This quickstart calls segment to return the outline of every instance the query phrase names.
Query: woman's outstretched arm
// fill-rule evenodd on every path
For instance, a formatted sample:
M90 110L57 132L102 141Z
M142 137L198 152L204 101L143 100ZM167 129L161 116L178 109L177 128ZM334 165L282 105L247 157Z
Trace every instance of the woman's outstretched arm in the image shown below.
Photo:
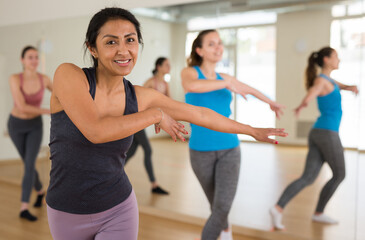
M136 87L136 92L140 109L161 108L165 114L176 120L186 121L194 124L217 131L230 133L250 135L259 141L274 143L278 141L268 138L270 135L280 136L287 136L283 129L265 128L255 128L235 121L225 117L207 108L194 106L173 100L151 89L147 89ZM175 134L180 138L182 137L180 131L174 130ZM161 126L166 132L163 125L164 121L162 121ZM167 133L171 135L171 131Z
M149 108L134 114L114 116L106 115L99 109L90 95L88 81L82 69L72 64L61 64L56 71L54 78L53 90L51 98L51 112L54 113L64 110L67 115L84 136L90 141L94 143L102 143L121 139L129 136L153 124L158 123L164 118L164 126L166 129L174 125L174 129L181 132L186 132L183 128L182 124L178 123L167 116L163 117L163 112L157 108Z
M301 111L304 107L307 107L308 103L315 98L320 95L321 91L324 89L325 83L326 80L325 80L322 78L317 77L314 82L314 86L310 87L307 93L303 99L298 107L294 109L295 113L295 114L298 118Z
M356 94L357 95L359 91L358 90L357 86L355 85L348 85L341 83L337 81L335 81L338 85L341 90L345 90L350 91Z
M231 83L229 89L234 92L238 94L239 94L246 99L246 95L251 95L266 103L270 106L271 110L275 112L277 118L280 119L280 116L283 115L283 109L286 107L270 99L258 90L240 81L234 77L226 74L221 74L224 78L225 79L229 79Z
M194 68L190 67L185 67L181 72L182 85L185 91L185 92L189 92L200 93L206 92L227 88L230 84L228 80L206 79L198 79L198 74L196 70Z

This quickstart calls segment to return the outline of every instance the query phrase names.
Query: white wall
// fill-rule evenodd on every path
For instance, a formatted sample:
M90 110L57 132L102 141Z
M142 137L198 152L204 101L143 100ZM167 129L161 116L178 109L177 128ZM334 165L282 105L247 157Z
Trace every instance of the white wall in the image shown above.
M171 30L173 44L171 46L171 62L173 63L171 73L172 81L170 85L172 95L175 100L182 101L184 102L185 98L183 89L181 83L181 78L180 74L182 69L187 66L186 65L185 49L186 37L187 31L186 24L178 23L172 24L172 32Z
M35 23L2 27L0 29L1 42L0 47L0 69L1 87L0 91L2 105L0 111L1 111L0 122L1 131L0 140L0 159L18 158L18 155L9 137L5 136L7 119L13 105L12 97L9 90L8 81L9 76L14 73L20 72L22 68L20 61L20 52L25 45L30 45L38 46L40 41L43 39L50 43L51 47L48 54L44 54L46 60L40 64L39 70L52 78L55 70L60 63L65 62L72 62L78 65L83 65L82 52L82 45L88 21L88 18L83 17L81 18L75 18ZM48 145L49 139L49 116L43 116L44 126L44 133L42 146ZM44 96L43 107L49 107L49 101L50 95L49 93ZM44 69L42 66L44 63Z
M18 155L9 137L6 136L7 130L6 123L13 104L12 98L9 90L8 79L11 74L21 71L20 54L21 50L24 46L29 44L37 46L42 39L51 44L51 49L45 54L44 71L41 63L38 69L52 78L58 65L64 62L71 62L81 67L86 66L90 66L87 55L84 62L83 53L83 44L87 27L91 16L86 17L82 17L63 19L19 25L0 27L0 111L2 114L0 116L0 159L9 159L18 158ZM160 56L170 57L171 45L171 24L156 20L138 17L142 26L142 33L144 37L145 46L140 55L137 63L132 73L127 77L132 83L141 85L147 78L151 76L151 72L155 59ZM44 116L44 133L42 146L47 146L49 141L49 134L50 120L49 116ZM49 102L50 94L46 94L43 103L43 107L49 107Z
M172 24L149 18L141 17L137 16L137 17L141 23L142 29L142 34L144 38L144 48L140 50L139 58L136 65L131 74L126 77L129 80L136 85L142 85L146 80L152 76L152 71L154 68L154 63L158 57L164 57L171 58L171 48L174 43L172 40ZM154 126L151 126L146 129L146 133L148 137L160 137L168 135L162 130L157 136L154 131ZM172 94L174 98L174 91Z
M302 111L299 119L294 118L293 109L298 106L306 93L304 85L304 72L307 65L307 59L312 51L318 50L322 47L330 44L330 33L331 15L330 10L320 10L314 11L307 11L279 14L277 20L277 58L276 62L277 66L276 73L276 91L277 101L283 104L287 107L284 115L281 120L277 121L277 127L284 128L289 133L289 136L279 140L283 143L296 144L306 144L307 138L296 138L296 127L297 121L315 121L319 113L317 109L316 101L312 101L308 107Z
M91 16L89 16L10 26L6 27L0 27L0 76L1 80L0 85L0 140L0 159L9 159L18 157L14 147L9 138L5 135L7 118L13 104L9 90L7 78L13 73L21 71L21 65L19 59L21 49L28 44L37 45L42 38L52 44L51 52L45 54L45 63L44 72L51 77L59 64L63 62L72 62L79 66L88 66L89 62L83 60L83 42L86 29ZM284 127L290 134L286 139L281 139L281 143L298 144L306 144L306 138L301 139L296 137L296 127L297 121L294 117L292 110L298 105L305 94L304 83L304 72L310 52L329 44L331 18L329 10L318 10L279 14L277 22L277 69L276 73L277 85L277 101L288 106L282 120L277 121L277 127ZM142 85L145 80L151 76L151 71L157 57L164 56L170 58L172 65L170 85L173 99L184 101L184 94L181 86L180 71L185 65L185 44L186 28L185 24L173 24L142 17L138 17L141 23L145 45L139 56L138 61L133 71L127 78L137 85ZM313 100L309 107L303 111L298 120L314 121L318 115L316 104ZM49 117L44 117L45 128L43 146L48 145L49 133ZM49 106L49 93L44 100L44 106ZM149 128L147 132L150 137L154 137L153 129Z

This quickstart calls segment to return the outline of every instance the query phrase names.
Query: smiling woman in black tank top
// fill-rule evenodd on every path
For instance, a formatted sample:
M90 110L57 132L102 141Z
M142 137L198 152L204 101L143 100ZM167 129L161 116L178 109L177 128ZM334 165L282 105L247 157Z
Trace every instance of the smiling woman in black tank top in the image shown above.
M183 134L187 133L183 125L175 120L186 121L219 131L248 134L262 141L272 142L268 135L287 136L281 129L258 129L238 123L222 116L209 109L197 107L175 101L152 89L132 85L124 77L131 72L137 60L139 47L142 42L139 22L129 11L118 8L106 8L95 14L91 20L87 31L85 43L94 60L94 68L84 70L72 64L62 64L57 68L54 79L54 90L51 97L51 140L50 144L52 165L49 191L47 195L47 207L49 223L52 235L55 240L62 239L72 240L87 239L137 239L138 231L138 208L132 187L123 169L126 152L132 140L130 136L154 123L157 134L162 128L175 140L179 139L185 141Z

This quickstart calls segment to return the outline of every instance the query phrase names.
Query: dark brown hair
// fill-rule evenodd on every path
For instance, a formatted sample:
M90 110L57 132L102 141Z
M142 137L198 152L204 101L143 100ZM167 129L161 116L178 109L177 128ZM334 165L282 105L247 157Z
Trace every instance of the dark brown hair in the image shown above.
M308 65L306 69L306 79L305 83L307 91L311 86L313 86L315 78L317 77L317 67L318 65L321 69L323 67L324 61L324 57L330 57L334 49L330 47L324 47L317 52L313 52L308 59Z
M205 30L201 31L193 42L191 51L190 55L187 60L187 63L189 67L195 66L199 66L201 65L203 60L202 57L197 54L196 49L202 47L203 39L205 36L206 35L212 32L216 32L216 30L214 29L207 29L209 30Z
M96 48L96 41L98 34L99 36L100 29L104 24L110 20L114 20L119 19L126 20L132 23L135 27L137 34L138 41L143 47L143 41L140 24L133 14L127 10L121 8L114 7L110 8L106 8L101 10L93 16L90 22L87 30L85 42L84 41L85 49L85 54L88 47ZM98 61L92 55L93 64L94 62L94 67L98 67Z
M32 50L36 50L36 51L38 50L34 47L29 45L25 47L24 47L21 53L21 58L23 59L24 58L27 51Z
M154 75L156 74L158 70L157 69L158 66L162 66L162 65L167 58L165 57L159 57L155 62L155 67L152 71L153 75Z

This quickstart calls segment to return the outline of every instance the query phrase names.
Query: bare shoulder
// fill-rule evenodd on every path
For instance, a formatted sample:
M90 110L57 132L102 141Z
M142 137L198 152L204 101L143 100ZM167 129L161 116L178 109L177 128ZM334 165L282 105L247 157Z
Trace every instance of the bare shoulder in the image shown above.
M186 76L197 77L198 75L197 71L192 67L186 67L184 68L183 68L181 72L181 76Z
M327 80L322 77L318 76L319 77L316 77L314 81L314 85L322 86L328 82Z
M152 77L148 79L147 79L143 85L145 87L150 87L152 85L153 81L153 77Z
M56 84L60 81L69 81L71 82L76 80L74 79L79 79L79 80L87 82L87 79L85 74L81 68L71 63L64 63L60 65L59 66L55 71L54 82Z
M197 73L197 71L192 67L186 67L184 68L183 68L181 72L190 73Z
M66 74L68 73L73 74L82 73L83 71L82 69L74 64L70 63L62 63L61 66L60 64L56 70L56 73L66 73Z
M18 83L20 80L20 76L19 78L20 73L15 73L17 74L12 74L9 78L9 82L12 83Z
M323 78L318 76L319 77L316 77L314 81L312 86L309 88L318 92L319 95L323 95L328 93L328 91L330 91L332 86L329 85L331 85L330 82Z

